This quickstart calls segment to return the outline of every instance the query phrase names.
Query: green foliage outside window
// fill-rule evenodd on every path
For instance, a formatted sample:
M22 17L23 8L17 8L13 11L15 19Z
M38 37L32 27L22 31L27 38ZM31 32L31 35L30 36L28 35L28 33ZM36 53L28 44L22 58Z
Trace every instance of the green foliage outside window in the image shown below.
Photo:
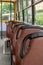
M14 12L14 8L13 3L3 2L1 3L0 1L0 21L1 19L1 13L2 15L4 14L11 13L9 12L13 13ZM2 7L1 5L2 3Z
M43 11L39 11L41 12L36 12L35 21L36 24L39 25L43 25Z

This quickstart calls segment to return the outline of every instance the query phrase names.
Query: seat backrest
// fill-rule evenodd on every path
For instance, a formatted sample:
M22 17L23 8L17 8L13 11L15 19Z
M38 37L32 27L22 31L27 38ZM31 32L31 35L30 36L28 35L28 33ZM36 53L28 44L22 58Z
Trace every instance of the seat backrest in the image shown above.
M14 26L17 27L14 25L22 24L22 22L14 22L13 21L9 22L9 24L7 25L6 32L6 36L9 38L13 37L12 36L12 30Z
M12 44L13 46L13 42L14 44L17 40L16 36L17 36L18 29L21 27L25 26L27 24L22 24L24 23L20 24L22 23L19 24L14 26L13 30L12 31L13 35L12 33L12 40L11 38ZM18 35L18 39L19 38L21 34L21 30L20 30Z
M16 38L18 39L18 35L20 30L28 29L32 29L30 28L35 29L33 28L43 30L43 27L36 26L30 25L26 25L21 27L20 27L17 32Z
M12 24L15 22L11 23L13 22L9 22L6 29L6 35L9 39L10 37L11 30Z
M20 36L16 42L17 43L13 42L13 51L16 57L16 64L18 61L18 64L21 59L20 54L20 53L22 42L22 41L27 34L35 33L36 32L43 31L43 30L40 29L42 28L34 27L30 27L26 28L23 28ZM28 42L31 42L29 41L31 40L27 41L26 46L30 45L29 44ZM25 49L26 51L27 54L27 48ZM14 41L14 38L13 39ZM20 59L20 60L19 61L19 59Z
M28 54L25 56L20 60L21 62L19 63L19 65L26 65L27 64L27 65L43 65L43 32L38 32L38 33L35 33L32 35L32 37L30 37L30 43L28 42L30 45L28 46L29 51ZM26 36L25 39L27 38L27 40L24 41L26 42L27 45L27 41L29 39L29 35ZM29 48L29 47L31 47ZM27 37L28 36L28 37Z

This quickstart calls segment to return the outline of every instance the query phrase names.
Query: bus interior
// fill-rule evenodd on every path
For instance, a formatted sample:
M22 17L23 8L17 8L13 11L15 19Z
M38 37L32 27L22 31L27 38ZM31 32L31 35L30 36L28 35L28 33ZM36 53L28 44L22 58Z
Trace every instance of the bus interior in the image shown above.
M0 65L43 65L43 0L0 0Z

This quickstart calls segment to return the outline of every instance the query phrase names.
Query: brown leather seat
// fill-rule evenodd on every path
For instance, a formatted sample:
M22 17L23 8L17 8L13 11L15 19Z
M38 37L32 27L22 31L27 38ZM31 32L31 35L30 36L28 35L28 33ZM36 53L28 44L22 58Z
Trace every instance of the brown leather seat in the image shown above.
M7 26L6 31L6 35L8 38L12 38L12 32L13 26L17 24L18 24L23 22L18 22L10 21Z
M12 50L12 44L13 42L12 43L13 35L15 37L14 41L15 39L14 43L16 40L16 35L17 31L20 26L24 25L24 23L22 22L10 22L7 27L6 33L8 38L10 38L11 43L10 41L11 48L11 52ZM11 57L12 57L12 52L11 53ZM19 27L18 28L18 26L19 26ZM12 60L13 59L11 59L11 60Z
M7 26L6 31L6 36L9 38L11 38L11 33L12 35L11 30L12 32L11 28L14 23L14 21L10 21Z
M40 38L33 39L30 41L32 45L28 53L25 57L21 59L22 58L18 59L17 60L18 56L17 58L13 55L13 59L14 63L15 61L17 62L13 64L16 65L43 65L43 37L38 37ZM16 60L14 59L16 58Z
M43 37L39 36L41 37L37 37L30 40L30 44L31 44L28 54L21 59L20 57L19 61L20 61L19 65L43 65ZM42 36L43 36L43 35L42 34ZM27 40L28 40L28 39L27 38ZM27 41L26 42L27 44ZM29 47L28 46L28 48L29 48ZM17 63L17 65L18 65L18 64Z
M13 37L15 34L15 39L13 40L16 40L16 30L17 32L16 27L20 25L24 25L24 23L20 22L16 22L12 21L8 23L10 24L7 25L6 33L8 38L10 38L10 45L12 50L12 45L11 47ZM14 33L14 34L13 35L13 33Z
M13 53L13 43L15 43L16 43L17 39L17 33L19 28L21 28L21 27L26 25L27 24L23 24L19 23L21 24L15 25L15 27L12 32L13 32L11 42L11 49ZM18 36L19 37L20 37L21 31L20 29ZM15 45L16 44L14 44L14 45Z
M14 53L13 57L15 57L15 60L13 60L15 63L15 65L20 65L21 64L22 65L20 61L22 60L20 56L20 52L22 43L22 41L27 34L30 34L36 32L42 31L41 28L35 27L30 27L32 26L26 28L25 26L24 30L23 28L21 34L17 41L16 40L16 44L13 40L13 51ZM27 55L28 50L27 52L27 48L29 44L30 40L28 40L26 44L26 48L25 51ZM14 38L13 39L14 41Z

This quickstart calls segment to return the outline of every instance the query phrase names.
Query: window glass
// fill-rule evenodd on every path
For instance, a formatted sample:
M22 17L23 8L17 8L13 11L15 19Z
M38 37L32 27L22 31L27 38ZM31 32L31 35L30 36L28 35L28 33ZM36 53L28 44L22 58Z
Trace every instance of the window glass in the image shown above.
M41 1L42 0L34 0L34 3Z
M19 9L18 0L17 1L17 11L19 11Z
M20 0L18 0L18 11L20 11Z
M11 3L11 13L14 13L14 5L15 4Z
M6 23L4 21L2 24L2 31L6 31Z
M23 2L24 1L20 0L20 10L24 9L23 8Z
M43 25L43 2L40 3L36 5L35 6L35 24L39 25Z
M30 6L31 4L31 0L26 0L27 6Z
M1 1L0 3L0 15L1 15ZM0 20L1 20L1 16L0 16Z
M9 19L14 20L14 4L12 2L11 4L7 2L3 2L2 5L2 20L11 20ZM13 18L12 16L13 14Z
M24 10L24 22L27 22L27 10L28 9Z
M23 0L23 9L26 8L26 0Z
M20 21L23 21L23 16L21 11L20 14Z
M17 19L20 20L20 13L18 11L17 16L18 16Z
M3 15L2 20L8 20L9 16L4 16Z
M21 0L17 0L17 11L21 11L23 8L23 1Z
M19 20L18 17L19 19L18 15L18 11L17 14L17 20Z
M1 1L0 3L0 32L1 30Z
M28 23L31 24L32 24L32 8L28 8L27 10L28 10L27 18L28 16L27 20L28 18Z
M8 22L11 18L11 20L14 20L14 4L12 3L6 2L2 2L2 8L1 6L1 1L0 4L0 31L2 27L2 30L2 31L6 31L6 23L4 22ZM1 25L1 18L2 20L2 26ZM10 9L10 7L11 7L11 8ZM2 9L2 12L1 10Z
M0 23L0 32L1 30L1 21Z

